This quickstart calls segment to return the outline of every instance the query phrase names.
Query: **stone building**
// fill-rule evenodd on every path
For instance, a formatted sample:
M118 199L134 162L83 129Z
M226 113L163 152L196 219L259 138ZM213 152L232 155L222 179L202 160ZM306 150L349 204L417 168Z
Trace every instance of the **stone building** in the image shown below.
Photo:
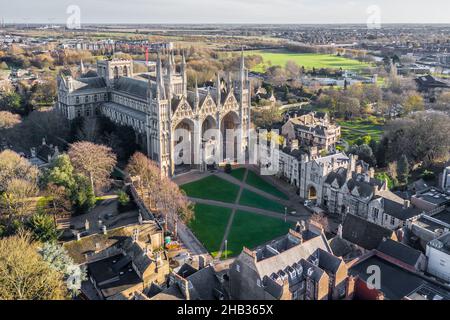
M318 117L314 111L298 117L291 117L282 127L282 135L290 141L296 139L300 141L300 143L309 146L317 146L320 150L324 149L328 151L334 151L336 143L338 142L341 136L341 130L340 126L331 123L327 114L322 117Z
M352 284L352 279L348 277L347 268L343 260L333 255L322 229L318 226L310 222L307 230L302 223L298 225L296 231L291 230L288 234L267 244L252 250L244 248L242 252L230 266L229 273L229 290L231 299L244 300L325 300L346 299L351 297L353 291Z
M173 176L178 172L195 168L204 169L207 164L217 164L225 159L232 161L245 154L247 148L250 126L250 82L242 54L238 76L233 78L229 72L225 80L218 74L214 87L187 89L187 63L183 55L179 69L175 63L174 53L169 53L164 66L159 54L156 65L156 77L148 73L133 74L133 62L129 60L115 59L98 61L96 74L75 79L70 75L61 74L58 78L58 109L70 120L80 117L93 117L102 114L119 124L131 126L135 130L137 142L146 150L148 157L156 161L160 166L162 175ZM235 136L227 140L225 134L228 129L235 131ZM181 135L177 129L184 129ZM234 146L234 153L229 150Z

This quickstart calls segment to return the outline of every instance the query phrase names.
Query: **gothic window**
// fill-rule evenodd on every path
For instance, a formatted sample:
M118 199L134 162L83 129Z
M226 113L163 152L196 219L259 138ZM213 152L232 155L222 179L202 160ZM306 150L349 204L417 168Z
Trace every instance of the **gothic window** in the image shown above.
M85 103L88 103L89 101L89 96L85 96Z
M76 104L79 104L80 102L80 98L78 97L76 97Z
M125 67L123 69L123 76L126 77L128 76L128 69L129 68Z

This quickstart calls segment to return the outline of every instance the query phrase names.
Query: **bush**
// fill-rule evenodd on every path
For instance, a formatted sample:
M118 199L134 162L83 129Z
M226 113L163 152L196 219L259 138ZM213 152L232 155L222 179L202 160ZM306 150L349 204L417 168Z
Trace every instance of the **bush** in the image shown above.
M227 163L225 166L225 173L230 174L232 173L232 167L230 163Z
M118 202L117 207L119 212L121 213L126 212L132 209L132 207L133 207L131 202L130 197L125 191L122 190L117 193L118 197Z
M425 170L422 174L422 178L427 181L434 180L436 176L434 172L427 170Z

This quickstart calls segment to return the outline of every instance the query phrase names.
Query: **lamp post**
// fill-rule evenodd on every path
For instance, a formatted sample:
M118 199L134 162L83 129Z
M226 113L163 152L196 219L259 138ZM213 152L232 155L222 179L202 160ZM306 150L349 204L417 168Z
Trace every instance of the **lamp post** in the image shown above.
M287 221L287 207L283 208L285 209L284 218L286 224Z
M228 242L226 238L225 243L225 259L227 259L227 244Z

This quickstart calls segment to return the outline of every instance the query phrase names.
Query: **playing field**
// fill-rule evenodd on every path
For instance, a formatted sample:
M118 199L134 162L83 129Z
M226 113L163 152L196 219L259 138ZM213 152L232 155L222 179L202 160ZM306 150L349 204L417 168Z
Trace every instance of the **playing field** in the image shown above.
M283 51L248 51L244 54L249 55L257 54L263 57L263 63L254 67L251 71L260 72L265 72L265 68L269 66L285 66L287 61L295 61L299 66L303 66L307 70L315 68L318 69L323 68L351 70L356 71L372 66L366 63L362 63L356 60L340 57L335 55L307 53L294 53Z

